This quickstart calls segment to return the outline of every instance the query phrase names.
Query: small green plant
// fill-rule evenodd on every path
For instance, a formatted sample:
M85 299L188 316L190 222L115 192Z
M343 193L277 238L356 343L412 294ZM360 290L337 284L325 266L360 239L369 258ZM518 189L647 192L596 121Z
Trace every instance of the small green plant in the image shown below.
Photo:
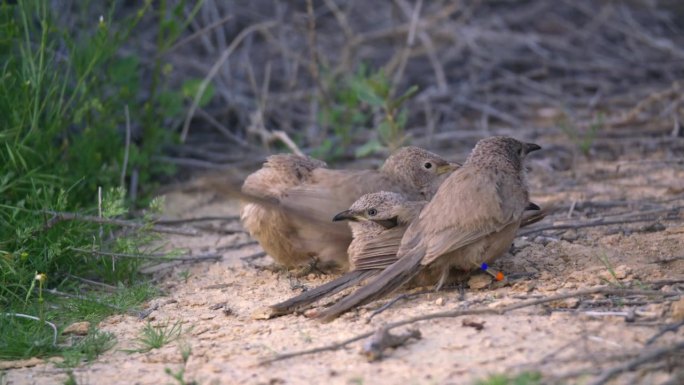
M64 385L78 385L78 383L73 372L74 371L69 370L66 374L67 374L67 379L65 380Z
M154 349L158 349L178 339L182 331L182 327L179 320L172 325L167 322L155 327L149 321L142 329L140 337L135 340L140 347L131 352L147 352Z
M364 157L387 147L391 152L406 142L405 129L408 114L403 105L409 99L418 91L418 87L414 86L398 97L393 97L393 91L390 81L382 71L374 72L369 71L365 66L361 66L358 71L351 76L343 80L329 79L327 82L334 85L329 87L332 91L322 110L319 121L322 126L332 130L332 137L325 139L313 155L329 159L333 159L343 154L346 147L350 145L356 134L371 127L375 127L376 135L355 151L355 157ZM374 122L374 116L380 117Z
M183 362L183 366L179 370L175 372L169 368L165 368L165 373L173 378L180 385L197 385L197 382L193 380L189 382L185 380L185 372L187 367L187 363L191 355L192 351L191 346L186 343L180 343L179 346L180 351Z
M605 267L608 271L613 279L614 280L608 280L602 277L601 279L607 283L611 285L621 287L625 287L619 280L612 265L605 252L601 252L601 254L597 257Z
M184 270L180 272L179 271L178 276L184 281L182 282L187 283L189 278L191 275L190 271L188 270Z
M72 347L64 351L63 356L65 360L62 362L61 366L68 367L74 367L84 362L92 362L103 353L111 349L116 344L116 339L114 335L108 332L104 332L95 329L90 331L88 335L79 341Z
M487 379L479 380L474 383L477 385L536 385L541 384L542 377L540 373L536 372L524 372L513 376L502 374L491 375Z
M559 121L558 125L561 129L575 145L583 155L588 156L595 140L598 134L604 127L604 113L598 113L586 129L583 129L577 126L566 117Z

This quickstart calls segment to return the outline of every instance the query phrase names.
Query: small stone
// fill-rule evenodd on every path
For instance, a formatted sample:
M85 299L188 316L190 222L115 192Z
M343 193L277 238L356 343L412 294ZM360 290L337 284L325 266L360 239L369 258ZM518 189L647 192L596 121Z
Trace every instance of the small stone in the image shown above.
M515 239L513 243L515 248L517 249L521 249L531 245L531 242L525 237L521 237L516 239Z
M640 229L643 232L657 232L665 230L667 228L661 223L659 222L655 222L644 226Z
M521 281L514 283L511 289L512 292L521 293L527 293L531 291L535 288L536 285L531 281Z
M677 301L673 302L671 306L671 316L675 322L684 321L684 296Z
M613 269L614 277L610 270L606 270L600 273L600 277L608 281L612 281L615 279L621 280L626 278L632 273L632 269L625 265L619 265Z
M83 336L87 335L90 328L90 322L84 321L82 322L77 322L70 325L66 328L64 330L62 333L63 335L67 335L71 334L76 335Z
M444 305L445 302L443 297L439 297L441 298L438 298L435 302L436 305L440 306Z
M577 298L567 298L567 299L556 301L550 303L550 307L554 308L569 309L573 309L578 307L581 301Z
M470 278L468 282L468 285L470 289L476 290L484 288L490 285L492 281L492 279L489 275L483 274L478 274L471 277Z
M560 109L552 107L544 107L537 109L537 116L544 119L554 120L557 119L563 115L563 113Z
M576 230L572 229L565 231L561 236L561 240L564 240L570 242L574 241L578 239L578 235Z
M505 298L498 301L490 303L488 306L489 308L496 309L508 306L513 304L517 302L517 300L510 298Z

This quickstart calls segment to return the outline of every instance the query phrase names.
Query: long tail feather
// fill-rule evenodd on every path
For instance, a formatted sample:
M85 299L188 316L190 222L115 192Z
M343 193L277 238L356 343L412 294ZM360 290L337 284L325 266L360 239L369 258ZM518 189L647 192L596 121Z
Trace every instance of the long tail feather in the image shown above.
M421 267L420 263L424 255L424 248L420 247L415 247L406 255L377 275L371 282L342 299L332 306L320 312L316 317L324 322L329 322L345 312L357 306L359 306L391 293L407 282L419 272Z
M349 287L351 287L361 282L367 278L377 274L378 270L359 270L349 272L331 281L302 293L285 301L269 306L275 314L280 315L288 314L304 306L308 305L326 297L333 295Z

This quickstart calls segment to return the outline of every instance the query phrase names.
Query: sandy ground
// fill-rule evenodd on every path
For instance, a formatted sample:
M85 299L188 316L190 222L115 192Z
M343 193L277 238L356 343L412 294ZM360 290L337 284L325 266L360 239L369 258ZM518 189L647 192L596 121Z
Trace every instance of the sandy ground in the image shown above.
M152 300L147 306L154 309L145 320L121 314L103 321L99 327L116 335L117 345L93 363L73 369L79 384L144 384L177 383L164 369L179 370L185 366L185 380L205 384L470 384L493 373L542 372L545 383L588 383L600 371L624 363L644 351L645 342L665 325L684 318L684 305L681 294L684 289L684 225L681 215L660 210L654 220L597 227L545 231L517 239L511 253L496 262L494 267L517 279L504 285L493 284L479 290L450 290L417 296L400 302L367 322L369 314L388 300L375 302L325 325L299 314L268 320L253 320L253 311L301 292L301 285L312 287L333 277L313 274L298 278L245 263L240 258L260 251L259 245L236 246L250 241L234 219L212 222L222 232L209 232L199 237L171 237L167 247L190 248L195 255L217 250L223 254L223 260L174 266L157 273L165 296ZM641 154L620 155L608 160L577 158L553 149L531 161L530 183L533 201L557 210L537 227L572 220L584 222L610 215L684 206L684 166L679 162L632 162ZM274 354L323 346L378 328L382 324L418 315L458 308L494 307L605 284L607 280L616 285L658 281L657 290L679 294L667 297L632 297L621 300L596 295L517 310L506 314L435 319L396 329L398 333L417 327L423 338L386 352L385 360L370 363L359 353L363 342L355 342L342 349L297 357L262 366L257 362ZM190 195L175 191L167 196L168 216L182 218L237 214L237 203L219 199L211 193ZM664 384L683 372L681 350L679 356L640 366L636 371L624 373L611 383L628 384ZM184 325L180 340L146 353L129 353L147 322L157 325L178 322ZM62 384L67 377L64 370L43 362L38 365L6 371L2 384ZM684 339L684 327L661 336L652 346L665 346ZM648 151L649 160L666 159L673 154L667 151ZM183 364L180 346L192 347L190 358ZM259 266L269 265L270 257L254 261ZM484 324L480 331L463 320ZM559 165L562 154L571 160ZM464 153L453 158L462 161Z

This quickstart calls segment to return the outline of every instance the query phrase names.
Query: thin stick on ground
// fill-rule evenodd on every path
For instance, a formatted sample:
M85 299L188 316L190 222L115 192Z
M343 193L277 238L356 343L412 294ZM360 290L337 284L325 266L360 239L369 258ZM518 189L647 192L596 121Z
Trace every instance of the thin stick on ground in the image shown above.
M140 254L120 253L94 250L90 250L72 247L71 246L70 250L82 253L105 256L121 258L144 259L170 261L185 261L212 260L217 260L222 258L222 255L217 253L210 253L193 256L176 256L165 254Z
M660 215L671 212L677 212L683 208L681 205L675 207L652 210L630 214L621 215L613 217L609 217L586 221L572 221L572 222L534 227L519 232L517 236L527 236L536 233L549 230L576 229L582 228L623 224L645 222L652 221L658 219L658 215ZM676 220L676 218L663 218L663 220Z
M650 345L652 344L658 339L665 334L669 332L673 332L676 333L679 328L683 326L684 326L684 321L681 321L676 323L667 325L660 330L660 331L651 337L646 341L645 345Z
M630 371L645 363L656 360L667 355L684 349L684 341L680 341L680 342L667 346L644 352L635 358L629 361L611 368L602 372L595 380L588 384L591 385L602 385L607 383L610 379L623 372Z
M147 224L134 221L109 218L102 218L95 216L85 215L77 213L65 212L47 211L45 212L53 217L46 221L46 223L43 228L44 231L53 227L57 224L64 221L79 221L100 224L106 224L139 229L144 228L154 232L172 234L191 236L196 236L200 233L194 229L183 229L154 225L151 226Z
M191 223L209 221L236 221L241 218L238 216L208 216L204 217L199 217L180 219L162 219L154 221L155 224L166 225L178 225L180 224Z
M569 298L579 297L594 294L617 295L675 296L680 294L651 290L629 289L618 288L607 286L601 286L557 295L549 297L518 302L510 305L499 308L480 307L473 309L462 309L431 313L409 318L391 323L386 325L387 330L417 322L441 318L451 318L469 315L502 315L511 311L561 300ZM376 331L370 331L345 340L317 348L280 354L273 357L261 360L258 364L263 365L270 363L295 357L327 351L333 351L342 348L351 343L371 336Z

